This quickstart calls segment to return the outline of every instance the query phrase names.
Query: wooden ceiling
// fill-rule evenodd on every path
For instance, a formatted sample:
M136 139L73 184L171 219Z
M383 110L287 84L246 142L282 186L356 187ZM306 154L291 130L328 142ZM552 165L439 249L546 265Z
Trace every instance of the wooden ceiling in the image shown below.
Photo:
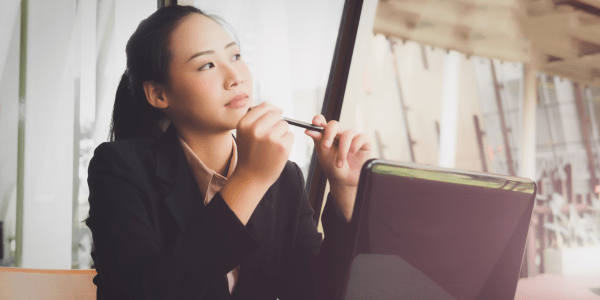
M404 40L410 40L427 45L460 51L466 54L527 63L535 61L538 71L567 78L586 84L600 85L600 0L379 0L373 32Z

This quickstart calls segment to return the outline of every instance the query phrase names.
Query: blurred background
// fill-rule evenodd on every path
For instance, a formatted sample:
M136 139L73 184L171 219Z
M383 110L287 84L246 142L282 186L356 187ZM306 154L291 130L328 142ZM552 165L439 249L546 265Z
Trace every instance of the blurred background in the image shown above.
M367 133L374 143L373 157L399 161L532 178L539 186L520 278L529 285L519 285L520 295L543 298L544 285L586 286L567 295L575 298L600 289L600 251L600 35L600 0L364 0L340 120L343 126ZM91 234L83 222L88 212L87 166L97 145L107 140L115 92L125 65L125 44L141 20L157 9L157 0L26 0L18 1L0 0L0 215L1 229L0 266L53 269L91 269ZM322 109L345 0L188 0L177 4L191 4L223 18L234 30L239 39L242 55L253 75L255 105L266 100L282 108L285 116L308 122ZM296 138L290 159L298 163L307 179L313 150L311 141L301 129L293 128Z

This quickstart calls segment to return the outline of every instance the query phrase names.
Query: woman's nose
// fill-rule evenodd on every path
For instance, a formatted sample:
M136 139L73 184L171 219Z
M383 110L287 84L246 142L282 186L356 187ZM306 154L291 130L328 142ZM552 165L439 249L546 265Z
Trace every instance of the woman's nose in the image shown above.
M229 67L227 71L227 78L225 82L226 88L236 87L244 82L244 79L240 71L235 69L234 67Z

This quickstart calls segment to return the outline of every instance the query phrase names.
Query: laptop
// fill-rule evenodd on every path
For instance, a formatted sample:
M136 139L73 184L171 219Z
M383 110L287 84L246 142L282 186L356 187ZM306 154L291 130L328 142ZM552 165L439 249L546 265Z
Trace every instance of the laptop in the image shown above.
M349 270L339 293L342 299L514 299L530 221L535 200L536 184L530 179L472 172L376 159L372 159L363 164L351 226L355 246L345 256L349 258Z

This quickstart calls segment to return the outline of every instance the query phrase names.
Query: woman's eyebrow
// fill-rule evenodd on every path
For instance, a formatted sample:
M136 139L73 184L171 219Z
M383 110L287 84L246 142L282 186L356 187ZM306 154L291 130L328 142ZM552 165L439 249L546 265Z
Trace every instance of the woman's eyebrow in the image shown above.
M195 54L191 56L188 60L189 61L199 56L206 54L213 54L214 52L214 50L205 50L207 51L202 51ZM228 44L224 47L225 49L235 45L238 44L235 41Z

